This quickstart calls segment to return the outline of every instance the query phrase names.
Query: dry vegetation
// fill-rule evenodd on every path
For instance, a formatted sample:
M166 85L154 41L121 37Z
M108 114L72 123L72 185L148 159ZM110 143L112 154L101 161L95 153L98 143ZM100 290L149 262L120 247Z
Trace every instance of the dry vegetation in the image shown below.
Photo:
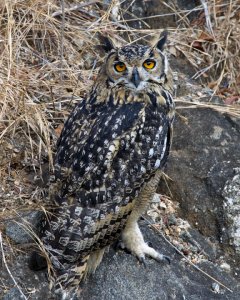
M181 20L181 25L178 29L176 40L176 48L185 55L191 64L195 66L198 70L193 78L196 79L201 76L207 79L208 85L210 88L214 89L215 93L223 97L226 104L232 104L239 99L240 89L240 77L239 73L240 67L240 1L210 0L212 1L201 1L202 5L198 15L191 22L186 18L187 13L176 12ZM229 96L228 100L223 96Z
M102 1L94 1L52 0L48 1L32 0L2 0L0 4L0 58L1 62L0 79L0 200L0 218L7 218L10 210L25 209L36 206L42 196L42 189L32 184L41 173L43 168L51 170L53 158L53 151L56 140L59 135L64 121L74 105L86 94L94 79L101 59L101 55L95 46L99 43L96 35L100 32L111 36L116 42L120 43L127 40L131 42L142 35L146 36L161 31L148 29L134 30L123 19L124 11L120 8L118 1L111 1L110 5L102 4ZM195 77L203 76L207 80L210 87L228 103L233 104L239 100L240 67L239 62L240 38L240 27L239 22L240 14L240 1L231 1L213 0L208 2L208 6L203 9L205 1L198 8L200 13L191 23L187 18L190 11L176 11L175 7L170 8L177 18L179 26L175 28L169 28L170 34L170 52L176 56L184 54L188 61L198 69ZM225 109L239 115L240 111L238 106L232 106Z

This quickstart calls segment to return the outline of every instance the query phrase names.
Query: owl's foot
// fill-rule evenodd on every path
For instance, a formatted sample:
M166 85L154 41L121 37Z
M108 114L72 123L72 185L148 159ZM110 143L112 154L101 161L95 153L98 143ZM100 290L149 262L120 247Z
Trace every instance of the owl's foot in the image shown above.
M122 235L121 248L125 248L138 258L140 262L142 262L145 266L145 257L148 256L160 262L165 261L169 263L170 265L170 258L158 252L153 248L148 245L144 240L141 232L139 228L137 223L136 222L132 224L127 224L126 228L123 231Z

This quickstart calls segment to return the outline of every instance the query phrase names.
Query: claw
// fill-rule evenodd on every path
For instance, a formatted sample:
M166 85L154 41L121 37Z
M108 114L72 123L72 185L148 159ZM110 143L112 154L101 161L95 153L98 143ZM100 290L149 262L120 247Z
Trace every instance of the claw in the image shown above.
M113 247L115 251L119 250L119 249L123 250L125 248L123 243L122 242L118 240L118 241L113 244Z
M170 265L171 264L171 260L169 256L163 255L163 260L168 261L166 262Z
M127 249L122 241L116 241L118 242L114 243L113 247L116 252L119 250L121 250L128 254L131 254L131 251Z
M171 261L170 257L166 256L167 255L159 254L158 252L158 256L154 258L159 262L166 261L169 265L171 262Z
M154 247L153 246L152 242L148 241L144 242L150 247Z
M142 263L146 269L147 266L146 263L145 258L146 257L142 256L138 258L141 264Z

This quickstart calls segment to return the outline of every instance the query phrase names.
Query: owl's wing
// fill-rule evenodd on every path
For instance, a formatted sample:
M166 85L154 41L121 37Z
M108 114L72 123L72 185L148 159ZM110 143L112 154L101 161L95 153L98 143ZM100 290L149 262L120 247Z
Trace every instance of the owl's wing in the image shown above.
M164 113L159 113L146 111L143 103L135 103L120 105L100 105L87 109L86 103L82 103L72 113L65 125L58 144L58 149L56 159L56 175L59 205L63 201L70 197L78 200L78 203L83 206L94 206L99 203L111 201L118 196L122 198L127 191L131 189L133 193L128 193L134 197L134 186L141 186L150 175L158 168L162 165L168 153L169 135L168 137L169 123Z

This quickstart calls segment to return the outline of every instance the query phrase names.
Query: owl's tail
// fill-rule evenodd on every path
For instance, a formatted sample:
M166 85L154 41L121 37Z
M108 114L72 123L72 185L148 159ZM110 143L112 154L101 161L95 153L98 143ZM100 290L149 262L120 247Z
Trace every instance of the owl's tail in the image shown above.
M78 296L80 295L79 285L81 281L85 276L87 265L90 255L87 255L72 266L67 269L57 270L52 274L51 275L50 292L54 299L68 300L73 299Z
M50 287L52 295L54 295L58 299L63 299L67 300L70 299L74 299L74 297L80 297L80 292L79 285L82 280L86 279L86 277L92 273L94 273L98 265L101 263L105 248L92 252L91 253L75 263L71 268L63 270L54 275L55 279Z
M50 276L51 278L50 289L51 299L68 300L72 299L76 296L79 296L79 285L82 280L86 279L87 276L95 272L96 269L101 262L104 254L105 248L104 248L94 251L77 261L73 266L66 269L56 270L53 269ZM29 262L29 268L36 271L41 270L47 267L47 261L42 255L35 250L31 255Z

